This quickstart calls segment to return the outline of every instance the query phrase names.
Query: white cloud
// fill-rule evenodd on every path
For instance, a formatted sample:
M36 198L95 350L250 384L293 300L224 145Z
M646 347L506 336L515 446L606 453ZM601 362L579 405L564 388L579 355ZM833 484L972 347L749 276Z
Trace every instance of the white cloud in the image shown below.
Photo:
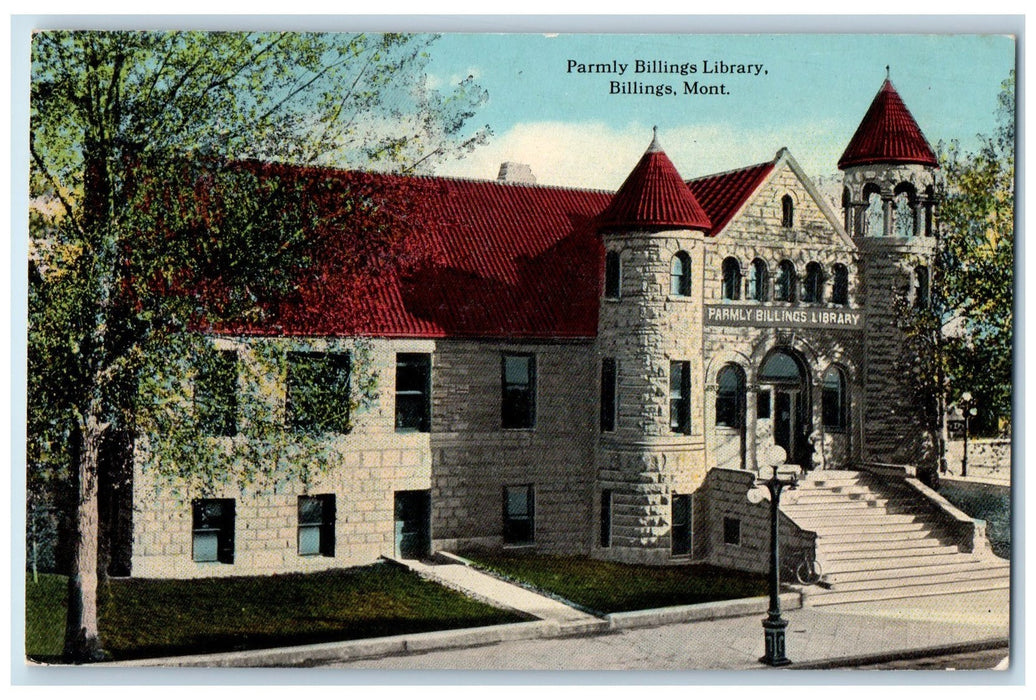
M444 164L437 169L438 174L479 179L495 179L501 162L512 161L529 164L539 184L614 190L620 186L651 141L651 126L633 122L618 130L603 123L545 122L524 122L496 136L490 142L462 160ZM842 138L840 134L833 136L829 125L815 124L791 127L778 131L756 132L737 131L723 123L659 129L660 144L685 179L741 167L770 160L785 145L810 175L825 175L835 171L837 158L845 144L834 142Z

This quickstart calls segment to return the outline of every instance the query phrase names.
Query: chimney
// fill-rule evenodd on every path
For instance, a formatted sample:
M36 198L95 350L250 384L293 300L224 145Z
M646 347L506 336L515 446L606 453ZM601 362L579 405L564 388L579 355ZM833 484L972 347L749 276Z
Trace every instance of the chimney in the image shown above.
M512 184L536 184L536 179L529 165L528 164L512 162L505 162L501 164L497 180L498 182Z

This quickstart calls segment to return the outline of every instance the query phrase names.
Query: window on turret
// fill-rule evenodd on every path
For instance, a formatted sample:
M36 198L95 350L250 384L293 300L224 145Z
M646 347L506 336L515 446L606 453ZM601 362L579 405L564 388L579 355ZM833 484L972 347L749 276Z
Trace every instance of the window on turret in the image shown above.
M803 301L807 303L823 303L823 297L824 276L822 266L816 262L810 262L806 268L806 272L805 283L803 293Z
M690 363L686 361L672 361L671 365L670 378L670 422L671 432L689 435L691 431L690 408L690 393L691 389L690 374Z
M603 358L601 368L600 428L602 432L610 432L615 430L616 420L617 392L617 364L615 358Z
M794 206L792 197L787 194L781 198L782 212L782 227L787 228L791 228L794 224Z
M735 365L728 365L721 370L717 378L718 385L716 399L716 425L734 428L739 428L743 425L745 401L745 380L743 371Z
M774 297L776 301L787 301L792 302L796 300L796 295L797 275L795 269L794 264L787 260L780 262L774 290Z
M723 261L722 268L722 298L726 300L740 300L741 282L742 278L740 264L734 257L728 257Z
M918 233L917 201L916 191L913 186L908 183L900 183L895 189L892 205L893 215L893 227L894 235L898 237L912 237Z
M757 301L766 301L767 296L768 278L768 270L765 262L760 259L755 259L752 263L749 271L748 290L748 298Z
M671 288L670 292L672 296L686 297L691 296L691 263L689 255L685 252L681 251L674 256L671 263Z
M843 223L844 227L849 234L853 236L854 232L851 228L852 211L851 210L851 199L850 190L843 186L841 201L843 212Z
M923 265L915 267L914 274L915 281L914 296L914 305L918 308L927 308L930 303L930 280L928 268Z
M864 199L866 203L866 209L864 213L864 226L866 235L878 237L884 236L884 207L882 198L878 186L873 184L867 184L864 189Z
M618 299L620 296L621 282L621 271L620 256L617 251L610 251L606 254L605 265L605 282L604 297L610 299Z
M848 408L847 385L844 371L837 367L832 366L824 375L822 387L822 419L823 425L826 429L843 430L848 426Z
M831 302L834 304L843 306L848 305L848 270L845 265L840 263L833 266L833 280Z

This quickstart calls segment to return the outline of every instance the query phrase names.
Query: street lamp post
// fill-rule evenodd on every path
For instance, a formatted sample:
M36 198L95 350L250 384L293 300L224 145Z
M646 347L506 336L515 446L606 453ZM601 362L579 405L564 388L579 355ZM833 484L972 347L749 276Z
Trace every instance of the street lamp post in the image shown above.
M748 492L748 501L757 504L769 496L770 504L770 564L768 580L770 601L767 617L761 622L764 629L765 654L759 661L774 667L791 664L786 655L786 633L787 621L782 618L780 604L779 529L779 506L781 493L784 488L794 488L801 470L800 466L785 464L786 454L783 448L777 447L767 455L766 466L760 468L754 488Z
M960 398L961 411L964 419L964 438L961 477L967 477L968 447L970 421L971 418L977 415L977 406L970 392L963 392Z

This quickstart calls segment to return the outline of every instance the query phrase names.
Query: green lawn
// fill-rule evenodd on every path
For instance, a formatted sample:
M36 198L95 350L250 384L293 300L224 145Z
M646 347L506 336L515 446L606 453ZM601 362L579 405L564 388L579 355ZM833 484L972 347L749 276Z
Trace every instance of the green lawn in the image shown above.
M503 554L479 552L465 555L479 567L562 598L590 611L600 614L759 596L766 595L766 581L764 576L731 571L705 566L659 566L631 565L594 560L584 557L525 554Z
M214 652L323 642L507 623L529 619L512 612L492 608L387 563L312 574L189 580L118 579L104 585L100 599L100 623L102 646L113 659ZM64 577L48 576L38 584L27 581L26 641L27 655L40 660L52 660L61 651L64 620Z

